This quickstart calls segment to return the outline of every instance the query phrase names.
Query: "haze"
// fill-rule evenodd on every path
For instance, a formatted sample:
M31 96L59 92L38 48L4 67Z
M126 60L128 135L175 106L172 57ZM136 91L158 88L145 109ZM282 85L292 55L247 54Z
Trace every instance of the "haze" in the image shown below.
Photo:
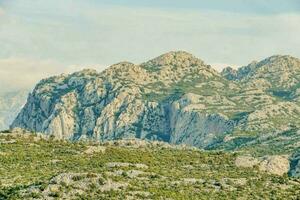
M255 59L261 59L276 54L288 54L293 56L300 57L300 5L298 0L288 0L284 1L274 0L216 0L210 1L188 0L184 1L174 0L122 0L115 1L95 0L42 0L23 1L19 0L0 0L0 93L6 91L32 88L37 81L51 75L70 72L84 68L95 68L100 71L112 64L126 60L137 63L147 60L172 50L185 50L204 60L219 70L229 65L236 66L245 65Z

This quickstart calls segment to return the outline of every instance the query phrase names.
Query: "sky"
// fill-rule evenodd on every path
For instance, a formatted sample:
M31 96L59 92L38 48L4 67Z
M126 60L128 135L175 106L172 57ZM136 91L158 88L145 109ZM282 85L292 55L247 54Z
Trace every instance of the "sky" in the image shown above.
M277 54L288 54L300 58L300 0L175 0L0 0L0 93L6 91L31 88L42 78L62 73L68 73L85 68L94 68L100 71L117 62L128 61L138 64L167 52L175 50L183 50L191 53L220 70L228 65L236 67L245 65L254 60L259 60Z

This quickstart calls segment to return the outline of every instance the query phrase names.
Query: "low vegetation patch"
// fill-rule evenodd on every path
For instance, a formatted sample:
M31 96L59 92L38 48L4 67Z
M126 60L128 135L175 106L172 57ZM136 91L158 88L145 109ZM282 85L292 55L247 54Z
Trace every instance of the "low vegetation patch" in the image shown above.
M23 137L7 134L0 134L0 140L5 142L0 142L0 199L127 199L252 199L297 199L300 195L300 180L290 178L286 175L282 176L273 175L259 171L256 167L251 168L237 167L235 162L239 154L214 151L208 152L198 150L194 148L172 147L168 145L157 144L153 145L144 145L140 142L129 142L125 144L120 142L103 144L93 144L86 142L79 142L75 143L42 139L34 140L34 135Z

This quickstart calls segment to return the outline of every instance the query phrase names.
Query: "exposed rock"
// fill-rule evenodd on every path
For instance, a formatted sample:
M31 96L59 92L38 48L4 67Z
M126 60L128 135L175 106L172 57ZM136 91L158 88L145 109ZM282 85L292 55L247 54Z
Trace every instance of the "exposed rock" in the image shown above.
M229 80L236 80L238 77L238 71L230 67L227 67L223 69L221 73L222 76Z
M131 170L127 171L121 170L116 170L118 171L110 172L106 172L107 175L112 176L125 176L131 178L137 178L138 176L146 174L144 171L136 170Z
M242 167L249 168L247 167L251 168L259 164L260 161L258 161L260 160L251 156L238 156L235 161L235 165L238 167Z
M33 186L26 190L22 191L22 196L27 199L33 195L39 195L43 199L57 199L58 197L62 199L76 199L77 195L88 193L89 189L92 187L96 187L99 191L103 192L112 191L117 191L124 188L128 187L128 183L115 182L110 179L104 179L101 174L89 173L62 173L52 178L46 186L45 188L40 188L36 186Z
M13 144L17 142L16 140L12 139L13 140L8 140L0 139L0 144Z
M268 156L260 163L259 168L260 171L264 171L273 174L280 175L280 176L285 174L288 173L290 166L288 156Z
M281 176L289 172L290 166L288 156L268 156L261 158L255 158L251 156L239 156L236 158L235 165L238 167L242 167L251 168L257 165L260 171Z
M12 124L11 128L19 127L32 132L38 132L60 139L75 140L94 140L104 142L115 140L136 138L146 140L167 142L173 144L182 144L207 149L213 149L225 146L229 143L238 147L250 140L241 140L233 134L238 132L256 133L261 136L279 131L284 131L287 123L296 128L300 129L300 108L298 91L300 76L300 60L289 56L273 56L262 61L252 63L235 71L229 67L220 74L201 60L186 52L178 51L165 54L140 65L127 62L118 63L99 73L94 70L85 70L68 75L55 76L40 81L29 96L26 104ZM257 136L256 141L261 138Z
M135 167L141 169L147 169L148 167L147 165L139 163L124 163L114 162L110 162L112 163L107 163L106 166L110 168L121 167Z
M300 177L300 152L299 150L297 151L291 156L290 161L290 168L289 175L296 177Z
M83 152L86 154L91 155L95 153L104 153L106 149L106 147L100 146L87 146L87 149Z

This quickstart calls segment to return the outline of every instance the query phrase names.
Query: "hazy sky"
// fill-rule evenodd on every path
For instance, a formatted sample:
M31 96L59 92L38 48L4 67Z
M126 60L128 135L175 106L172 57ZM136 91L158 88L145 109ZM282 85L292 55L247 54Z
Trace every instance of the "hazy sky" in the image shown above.
M289 54L300 58L300 0L158 0L0 0L0 92L7 90L22 88L30 88L40 79L50 75L73 71L86 67L95 68L101 70L110 65L124 60L139 63L172 50L185 50L219 68L229 65L238 66L276 54Z

